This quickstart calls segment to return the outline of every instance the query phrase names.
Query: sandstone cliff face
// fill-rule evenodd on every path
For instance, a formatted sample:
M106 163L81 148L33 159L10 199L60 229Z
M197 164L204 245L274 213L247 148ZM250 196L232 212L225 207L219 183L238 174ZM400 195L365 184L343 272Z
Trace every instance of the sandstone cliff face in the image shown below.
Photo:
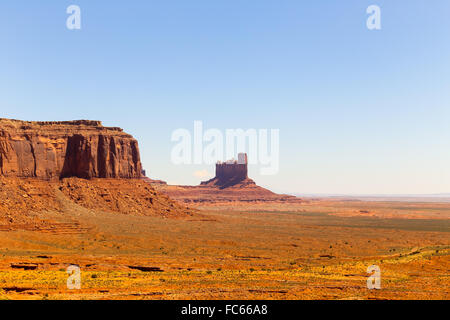
M8 177L30 177L50 180L71 177L75 177L88 179L93 178L140 178L142 169L137 141L130 135L125 133L119 128L102 127L101 122L84 120L61 122L32 122L4 119L0 119L0 175Z

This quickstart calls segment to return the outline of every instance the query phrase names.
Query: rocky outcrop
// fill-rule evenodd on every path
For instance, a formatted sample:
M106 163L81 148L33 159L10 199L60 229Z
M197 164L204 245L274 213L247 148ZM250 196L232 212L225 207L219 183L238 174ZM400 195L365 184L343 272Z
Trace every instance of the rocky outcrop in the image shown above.
M242 153L238 157L242 159L240 162L232 160L225 162L218 162L216 165L216 174L214 178L210 180L201 183L202 186L207 186L218 187L223 189L231 187L238 185L250 185L255 184L252 180L248 178L248 166L247 155Z
M242 183L247 182L246 184L255 184L252 180L248 178L247 174L248 170L247 168L247 164L239 164L235 163L231 164L221 163L216 165L216 175L212 180L202 182L201 185L210 186L215 186L221 188L226 188L234 186Z
M4 119L0 119L0 175L7 177L31 178L39 178L49 180L70 177L75 177L88 179L93 178L140 178L142 169L139 152L138 143L132 136L124 132L119 128L102 126L101 121L91 121L85 120L57 122L33 122Z
M253 180L248 177L248 163L246 154L239 154L239 161L230 160L226 162L220 162L216 164L216 175L213 179L203 182L198 186L179 186L167 185L167 183L156 182L147 178L147 181L157 190L168 195L173 199L192 205L196 204L202 206L210 204L227 203L225 204L236 203L283 203L287 202L294 203L298 203L302 200L294 196L286 195L280 195L257 185Z

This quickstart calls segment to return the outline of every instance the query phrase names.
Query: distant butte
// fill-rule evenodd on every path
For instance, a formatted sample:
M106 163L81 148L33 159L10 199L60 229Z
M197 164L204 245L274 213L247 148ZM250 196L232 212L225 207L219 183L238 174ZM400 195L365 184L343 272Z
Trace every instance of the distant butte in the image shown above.
M240 187L240 188L249 186L256 185L254 181L248 177L248 161L247 154L241 153L238 157L238 161L231 160L224 162L218 162L216 165L216 176L212 179L201 183L202 186L217 187L221 189L224 189L232 187Z
M231 160L224 162L218 162L216 165L216 174L214 178L210 180L202 182L199 186L181 186L167 185L167 183L155 180L144 178L158 190L166 194L172 198L181 202L205 204L212 203L246 202L301 202L301 199L294 196L277 194L270 191L257 185L253 180L248 177L248 167L247 154L242 153L238 155L238 160Z

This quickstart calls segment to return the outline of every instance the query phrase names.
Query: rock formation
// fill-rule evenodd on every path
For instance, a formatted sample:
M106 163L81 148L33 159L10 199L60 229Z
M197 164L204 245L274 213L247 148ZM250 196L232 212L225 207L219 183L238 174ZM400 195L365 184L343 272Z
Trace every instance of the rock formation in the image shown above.
M198 186L174 186L164 183L146 178L147 181L156 189L168 195L172 198L179 201L192 204L197 203L203 205L208 204L227 203L234 202L238 203L277 202L293 202L298 203L302 200L294 196L286 195L280 195L259 186L251 179L248 176L248 163L246 154L239 154L238 161L232 160L224 162L218 162L216 165L216 175L213 179L203 182Z
M125 133L119 128L102 126L101 121L89 121L85 120L57 122L33 122L4 119L0 119L0 175L7 177L15 177L24 178L31 177L49 180L70 177L75 177L88 179L93 178L140 178L142 169L137 141L130 135Z
M215 186L223 189L234 186L239 185L250 185L255 184L254 181L248 178L248 167L247 154L240 153L239 156L239 161L232 160L224 162L218 162L216 165L216 176L211 180L202 182L201 185L208 186Z
M82 228L77 225L80 221L68 228L64 221L62 225L53 217L71 216L84 208L88 214L92 212L101 212L170 217L187 217L196 212L158 192L147 183L141 180L142 172L138 143L131 135L125 133L119 128L111 128L102 126L101 122L84 120L61 122L29 122L16 120L0 119L0 231L19 230L46 230L50 232L73 232L81 232Z

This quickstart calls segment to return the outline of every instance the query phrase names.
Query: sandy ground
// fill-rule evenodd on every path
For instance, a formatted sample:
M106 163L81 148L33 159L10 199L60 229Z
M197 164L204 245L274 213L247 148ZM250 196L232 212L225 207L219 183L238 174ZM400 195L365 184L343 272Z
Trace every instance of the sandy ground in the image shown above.
M255 205L228 208L217 206L206 208L192 217L174 219L159 217L117 214L90 210L60 198L64 208L63 212L41 213L42 218L61 223L46 231L0 231L0 299L450 299L450 204L435 204L344 201L312 201L293 207ZM81 267L81 290L67 290L67 267L73 263ZM366 289L367 267L374 264L380 266L382 290Z

